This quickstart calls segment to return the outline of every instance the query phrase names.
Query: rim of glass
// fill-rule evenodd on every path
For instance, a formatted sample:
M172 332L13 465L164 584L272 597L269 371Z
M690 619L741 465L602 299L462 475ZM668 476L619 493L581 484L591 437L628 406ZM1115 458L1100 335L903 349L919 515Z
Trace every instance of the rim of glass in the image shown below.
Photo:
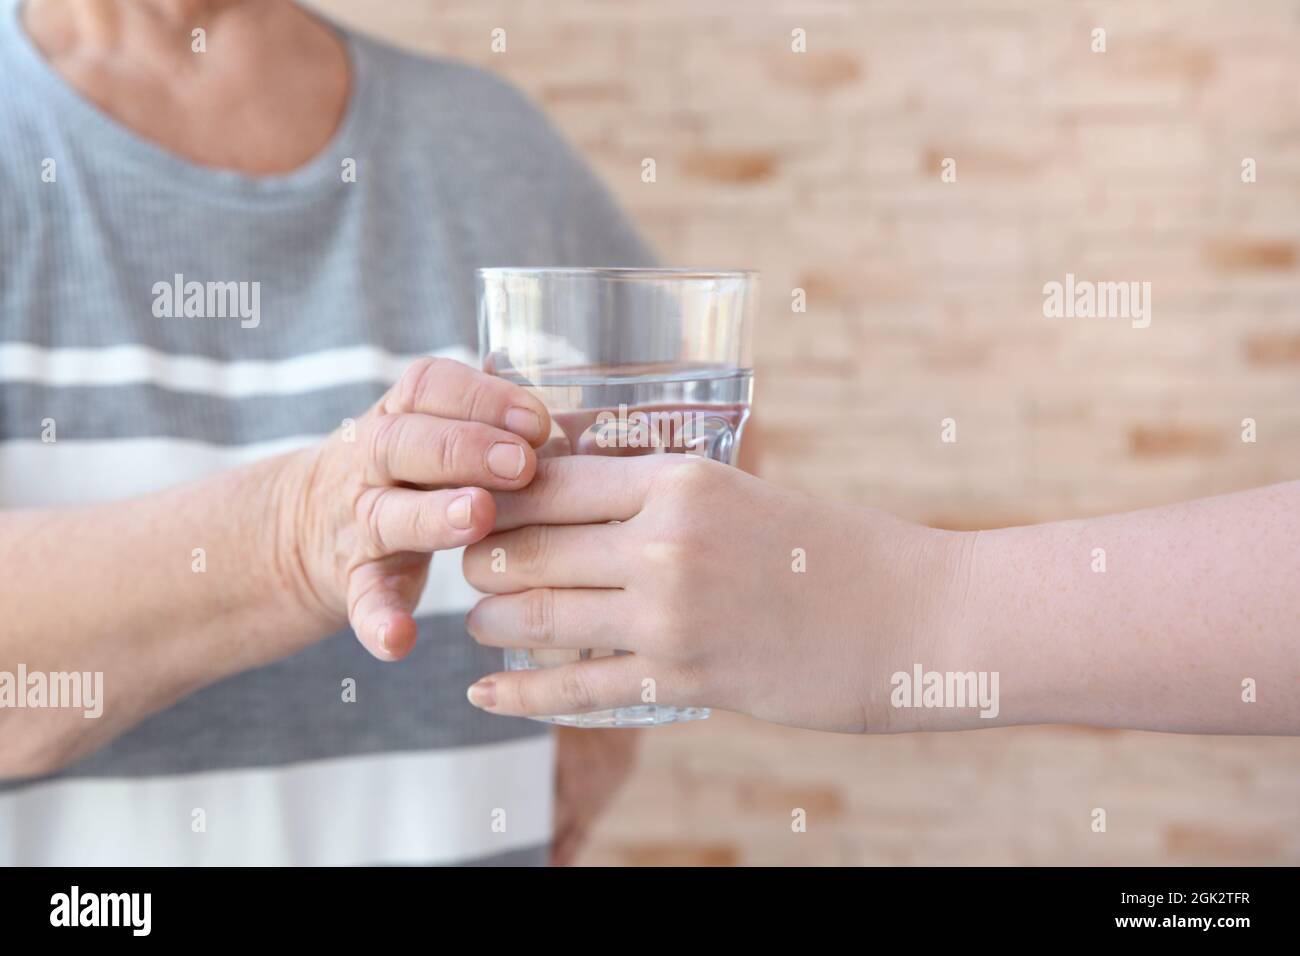
M758 270L748 269L709 269L662 267L483 267L475 270L477 275L486 277L512 275L528 276L537 275L581 276L629 279L650 279L667 278L690 279L725 279L750 278L759 275Z

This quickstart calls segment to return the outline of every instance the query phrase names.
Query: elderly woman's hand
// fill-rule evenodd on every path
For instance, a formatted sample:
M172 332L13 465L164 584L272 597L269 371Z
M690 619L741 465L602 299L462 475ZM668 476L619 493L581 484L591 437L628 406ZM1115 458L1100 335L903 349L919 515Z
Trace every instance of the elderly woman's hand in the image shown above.
M424 586L432 552L462 546L482 538L493 526L496 506L487 490L518 490L530 482L537 464L535 450L550 432L549 415L542 404L520 387L451 360L428 358L413 363L398 383L347 432L341 431L297 460L285 493L295 499L278 509L288 517L285 534L307 601L327 616L349 620L365 648L386 661L403 657L413 647L417 631L412 615Z

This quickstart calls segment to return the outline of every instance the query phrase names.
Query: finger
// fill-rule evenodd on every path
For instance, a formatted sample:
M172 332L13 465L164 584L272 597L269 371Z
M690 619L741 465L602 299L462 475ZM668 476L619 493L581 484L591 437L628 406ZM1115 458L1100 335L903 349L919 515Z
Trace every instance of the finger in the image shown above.
M532 448L512 433L487 425L417 414L382 415L374 420L371 441L372 483L404 482L419 485L475 485L493 489L515 489L527 485L536 470L536 455Z
M450 359L427 357L418 360L409 366L381 403L381 410L389 414L416 413L466 421L475 421L513 432L535 446L540 446L550 435L551 421L546 408L538 399L520 386Z
M622 589L539 588L514 594L490 596L479 601L466 617L466 631L481 645L495 647L514 647L536 649L571 649L598 648L616 650L635 650L644 641L631 619L629 599Z
M653 478L661 470L689 460L687 456L650 455L632 459L623 459L592 455L541 459L534 477L527 487L498 496L496 530L501 531L534 524L584 524L628 520L640 511Z
M466 550L462 567L467 581L478 590L489 593L508 593L539 587L580 588L619 588L628 582L630 574L623 557L628 530L619 524L559 526L533 525L507 532L490 535Z
M495 517L495 504L490 494L481 488L466 488L426 491L390 486L368 488L357 500L357 511L362 527L368 531L370 553L375 557L405 551L427 553L464 546L479 540L490 532Z
M642 680L656 676L647 672L644 660L636 655L620 655L543 669L501 672L485 677L468 689L470 703L493 714L519 716L549 716L571 714L642 704ZM657 689L658 702L670 704Z
M427 578L428 558L421 556L401 555L367 563L353 571L349 578L348 608L350 622L359 641L373 656L386 661L399 660L407 655L415 644L418 632L413 613Z

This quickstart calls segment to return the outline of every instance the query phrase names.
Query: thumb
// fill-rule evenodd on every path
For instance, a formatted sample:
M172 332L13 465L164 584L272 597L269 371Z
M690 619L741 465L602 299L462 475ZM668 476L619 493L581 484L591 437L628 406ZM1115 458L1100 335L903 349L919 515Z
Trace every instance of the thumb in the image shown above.
M429 556L407 553L388 556L362 565L352 571L349 577L348 594L349 620L359 641L373 656L386 661L400 660L408 654L416 642L418 630L413 613L423 590L429 567Z

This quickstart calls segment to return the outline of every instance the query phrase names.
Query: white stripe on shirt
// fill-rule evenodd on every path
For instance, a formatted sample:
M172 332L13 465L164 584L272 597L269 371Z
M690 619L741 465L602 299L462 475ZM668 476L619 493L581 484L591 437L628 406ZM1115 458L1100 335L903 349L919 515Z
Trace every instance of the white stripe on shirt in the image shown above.
M551 837L553 738L547 735L510 742L437 751L353 756L278 767L215 771L168 777L59 779L0 795L0 859L11 865L91 866L453 864L544 844ZM202 810L206 832L194 832L195 810Z
M169 389L234 399L258 395L293 395L336 386L372 381L390 384L397 381L404 369L419 356L394 354L369 345L328 349L276 361L252 360L227 361L187 355L174 355L136 344L88 349L61 348L51 349L20 343L0 343L0 384L30 382L54 387L150 384ZM476 365L475 355L465 346L452 346L428 354Z
M147 494L267 458L304 448L323 440L323 435L304 435L258 443L229 446L172 438L40 441L32 438L0 442L0 506L7 508L59 507L102 503Z

